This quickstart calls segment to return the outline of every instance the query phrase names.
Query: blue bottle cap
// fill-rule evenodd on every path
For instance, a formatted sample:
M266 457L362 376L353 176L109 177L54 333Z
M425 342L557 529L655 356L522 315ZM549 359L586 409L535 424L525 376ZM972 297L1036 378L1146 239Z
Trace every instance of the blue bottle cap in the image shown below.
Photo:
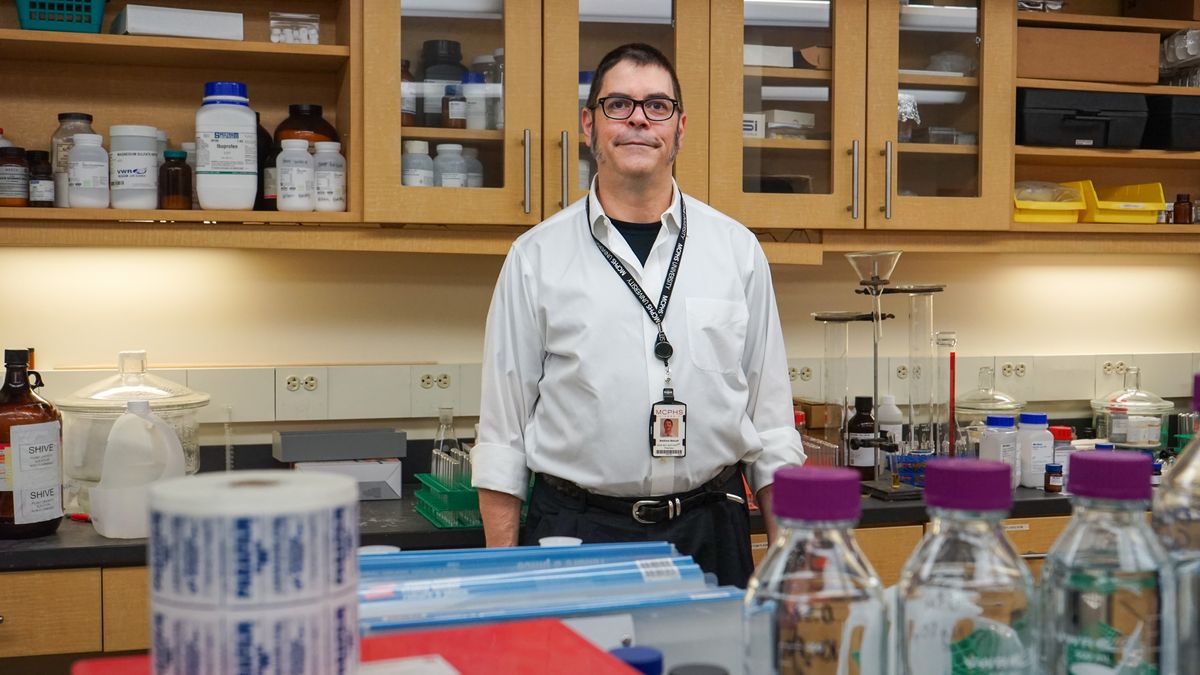
M206 82L204 90L204 97L219 96L232 96L244 98L248 98L247 88L246 83L225 81Z
M1115 450L1114 444L1110 443L1095 443L1095 450Z
M1015 421L1012 416L989 416L986 417L986 425L992 427L1015 427Z
M465 84L484 84L485 82L484 73L469 72L464 75L462 82Z
M1045 472L1049 474L1061 474L1063 468L1061 464L1053 463L1049 463L1045 465Z
M663 656L661 651L652 647L642 646L632 646L613 649L608 652L634 669L646 675L661 675L663 668Z
M1153 462L1152 465L1152 470L1157 472L1161 472L1162 466L1163 466L1161 462Z
M1020 413L1020 424L1030 424L1041 425L1048 424L1048 416L1044 413Z

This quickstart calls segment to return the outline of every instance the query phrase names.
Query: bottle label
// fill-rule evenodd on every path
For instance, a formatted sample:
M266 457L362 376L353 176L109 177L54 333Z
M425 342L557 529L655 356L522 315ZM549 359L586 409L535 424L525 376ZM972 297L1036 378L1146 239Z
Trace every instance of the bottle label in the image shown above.
M1062 487L1064 484L1064 480L1062 475L1049 475L1049 481L1050 485Z
M466 103L467 109L466 114L467 128L472 129L485 129L487 125L487 110L486 99L481 96L476 97L468 97Z
M154 151L111 151L110 156L110 184L112 190L141 189L157 189L157 163L158 153Z
M80 189L109 189L109 170L107 162L82 160L71 162L69 168L69 187Z
M69 160L69 154L74 145L72 135L65 138L52 140L52 169L54 173L59 173L64 174L68 172Z
M859 441L874 439L873 433L847 433L850 465L858 467L875 467L875 448L871 446L862 446Z
M1158 572L1100 573L1096 575L1075 571L1066 580L1065 607L1055 607L1057 625L1051 638L1060 644L1065 657L1065 672L1125 672L1151 675L1159 672L1159 629L1161 625Z
M449 118L455 120L465 120L467 115L467 103L464 101L449 101L448 106Z
M469 172L467 175L467 187L483 187L483 174L476 172Z
M402 82L401 87L401 110L402 114L411 114L415 115L417 111L418 89L417 83L411 82Z
M41 179L31 179L29 185L29 200L32 202L53 202L55 195L55 188L53 180Z
M345 202L345 194L346 176L344 171L317 171L315 195L318 204L333 204Z
M28 197L28 168L10 163L9 165L0 165L0 198L16 198L23 199Z
M245 132L229 131L198 131L196 135L197 154L196 165L196 175L257 175L257 130Z
M434 186L434 171L427 169L404 169L402 176L402 184L405 186L413 186L430 187Z
M264 167L263 192L264 199L276 199L278 194L278 171L277 167Z
M441 184L442 187L466 187L466 174L459 172L444 172L440 174Z
M294 198L306 198L311 196L313 187L313 171L306 167L282 167L278 169L279 181L278 199Z
M10 430L10 446L0 446L0 474L4 478L0 488L6 491L11 490L13 497L14 523L18 525L37 523L62 517L61 470L61 426L59 421L36 424L12 426Z

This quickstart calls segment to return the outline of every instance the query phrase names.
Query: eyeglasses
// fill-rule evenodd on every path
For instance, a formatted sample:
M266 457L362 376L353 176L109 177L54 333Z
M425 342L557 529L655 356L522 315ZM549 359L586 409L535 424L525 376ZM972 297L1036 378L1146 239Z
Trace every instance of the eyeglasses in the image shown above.
M671 118L679 104L677 100L664 97L654 97L643 100L639 100L621 96L611 96L597 99L597 105L610 120L625 120L631 117L636 107L641 106L645 117L651 121L664 121Z

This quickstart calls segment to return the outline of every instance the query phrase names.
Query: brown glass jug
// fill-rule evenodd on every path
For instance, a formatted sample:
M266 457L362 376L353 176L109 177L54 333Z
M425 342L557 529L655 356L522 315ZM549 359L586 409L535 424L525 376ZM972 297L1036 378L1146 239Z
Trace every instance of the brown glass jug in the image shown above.
M61 416L54 406L34 392L33 387L41 385L39 373L29 370L29 349L5 349L4 353L5 373L0 392L0 540L44 536L54 533L61 522L63 511L61 474L62 468L62 443Z

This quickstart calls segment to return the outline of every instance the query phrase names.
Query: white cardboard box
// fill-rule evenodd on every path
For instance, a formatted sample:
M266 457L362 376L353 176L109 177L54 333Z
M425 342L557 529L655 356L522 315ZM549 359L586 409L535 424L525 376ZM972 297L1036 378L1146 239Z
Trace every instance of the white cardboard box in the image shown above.
M355 479L358 483L359 499L363 501L374 500L392 500L401 499L402 491L402 472L400 459L390 460L363 460L308 462L294 463L294 470L308 472L325 472L341 474Z
M798 128L812 128L815 124L815 115L811 113L776 109L772 109L764 112L766 122L768 126L775 125L779 125Z
M787 46L776 46L743 44L743 65L750 66L763 66L793 68L794 60L792 48Z
M239 13L169 8L144 5L128 4L114 19L109 29L112 34L146 35L233 40L243 41L243 15Z
M765 138L766 120L766 116L761 113L743 113L743 128L742 130L744 138Z

